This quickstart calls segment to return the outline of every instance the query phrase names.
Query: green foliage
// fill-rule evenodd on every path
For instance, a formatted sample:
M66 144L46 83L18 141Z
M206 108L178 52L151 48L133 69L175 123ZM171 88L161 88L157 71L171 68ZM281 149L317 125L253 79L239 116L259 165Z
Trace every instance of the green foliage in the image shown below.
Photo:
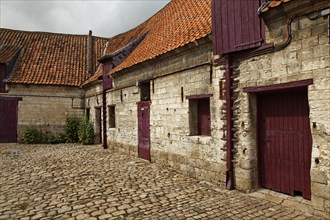
M92 123L90 123L88 119L84 117L84 118L81 119L78 128L78 132L79 142L85 145L89 144L93 144L94 142L95 135L94 130Z
M32 126L30 126L26 128L23 134L23 143L28 144L53 144L64 143L66 142L66 138L63 138L63 134L61 134L58 136L56 136L52 134L49 132L43 132Z
M38 144L43 142L43 135L41 131L40 131L36 128L32 126L30 126L26 128L23 134L23 143L28 144Z
M49 132L43 132L32 126L26 128L23 134L23 143L28 144L53 144L64 143L68 142L71 143L75 143L79 142L86 145L89 144L93 144L95 136L93 125L86 119L88 118L69 117L66 122L65 129L65 134L60 134L56 136Z
M58 135L57 138L58 143L66 143L67 141L66 135L61 133L61 134Z
M74 116L67 118L65 128L66 141L70 143L75 143L79 141L78 134L78 128L80 120L78 117Z

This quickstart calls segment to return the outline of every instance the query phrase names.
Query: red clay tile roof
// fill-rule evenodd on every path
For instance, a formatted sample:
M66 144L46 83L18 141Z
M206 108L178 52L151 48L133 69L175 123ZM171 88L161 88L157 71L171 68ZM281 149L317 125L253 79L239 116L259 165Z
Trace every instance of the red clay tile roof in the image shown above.
M267 11L271 8L273 8L279 6L282 2L286 3L284 2L288 2L291 0L269 0L267 1L259 7L258 12L260 14L261 14Z
M211 0L173 0L161 10L149 19L135 28L125 33L121 34L109 39L109 44L106 53L109 54L123 47L133 40L141 36L143 33L148 32L145 38L129 56L117 67L110 72L111 74L148 60L156 58L158 56L206 36L211 33L212 29L211 12ZM102 71L99 71L84 83L85 84L95 81L98 77L102 75Z
M22 48L22 55L18 61L18 64L16 70L9 79L8 82L15 83L37 84L60 85L79 86L89 77L87 69L87 47L88 35L73 35L49 33L20 31L5 29L0 28L0 45L3 45L7 48ZM97 58L101 56L106 45L107 39L96 37L94 37L94 62L97 66ZM2 59L6 60L13 55L12 53L6 50L5 54Z
M4 63L6 64L10 62L11 62L14 57L18 52L20 49L19 47L13 46L4 46L0 45L0 63Z

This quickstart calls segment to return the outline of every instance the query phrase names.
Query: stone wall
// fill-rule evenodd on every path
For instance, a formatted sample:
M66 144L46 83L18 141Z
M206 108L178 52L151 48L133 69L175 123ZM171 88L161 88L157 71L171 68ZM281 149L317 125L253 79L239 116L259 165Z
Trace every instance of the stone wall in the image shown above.
M100 82L96 82L84 88L85 92L85 115L88 108L89 109L90 115L89 119L94 126L95 136L95 143L101 143L102 137L101 139L102 132L100 129L100 123L102 126L103 117L102 108L102 83Z
M177 170L181 170L191 175L207 181L214 182L225 181L224 172L225 174L225 165L221 159L225 157L220 149L223 145L221 140L222 134L222 124L219 119L221 115L220 111L222 102L219 98L218 86L219 76L215 75L212 80L213 84L210 84L210 66L204 66L165 77L159 78L154 81L154 87L155 91L152 95L151 116L151 155L154 160L160 164L169 165ZM190 136L189 119L189 102L186 98L181 99L181 87L185 98L185 96L205 94L214 94L210 99L211 121L211 136Z
M239 129L237 135L240 141L234 146L239 150L235 159L239 162L235 165L236 185L237 188L246 191L258 188L258 184L256 130L257 112L256 95L242 92L244 87L262 86L291 82L308 79L313 79L313 84L308 87L308 99L310 111L310 126L312 134L313 144L311 160L311 182L312 197L311 201L314 209L323 212L330 212L330 148L329 144L330 124L329 112L330 88L330 54L329 39L327 35L327 17L322 17L312 20L306 17L302 17L292 22L292 41L285 49L275 52L239 61L235 63L235 70L234 74L238 75L239 84L236 91L239 95L236 103L239 109L233 113L239 118L235 123ZM285 36L286 20L279 20L268 25L267 34L267 42L273 42L277 45L282 44L286 40Z
M136 83L150 79L151 102L150 113L150 138L151 160L156 163L173 168L194 177L216 183L225 181L226 164L223 160L224 152L220 150L224 143L221 139L223 135L222 129L221 110L223 103L219 98L219 81L223 74L218 67L215 71L212 64L211 43L207 38L190 44L155 60L148 62L144 65L138 65L133 69L113 76L115 88L107 92L107 105L115 105L116 117L116 128L107 128L109 147L118 151L137 156L138 149L137 112L137 104L140 100L140 90ZM189 102L186 98L187 95L214 94L210 99L211 125L211 136L190 136L189 127Z
M18 141L21 141L22 135L27 126L35 126L43 131L47 131L55 134L64 133L64 127L67 117L72 116L81 116L83 112L84 106L83 91L76 87L54 86L46 86L14 84L10 84L8 87L8 93L4 94L7 96L22 97L22 101L19 101L18 110Z

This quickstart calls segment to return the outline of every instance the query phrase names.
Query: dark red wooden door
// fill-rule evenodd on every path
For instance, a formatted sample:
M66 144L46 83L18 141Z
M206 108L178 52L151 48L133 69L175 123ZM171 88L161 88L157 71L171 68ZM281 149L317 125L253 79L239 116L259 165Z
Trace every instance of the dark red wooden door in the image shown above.
M259 149L260 175L261 185L266 188L292 195L301 195L306 199L311 199L311 192L310 173L312 141L309 120L309 111L307 93L307 88L302 90L281 92L258 95L258 114L259 134L258 132Z
M150 161L150 102L148 101L142 101L138 103L138 153L139 157Z
M4 99L0 99L0 142L3 143L13 142L17 142L17 124L18 100Z
M198 125L199 130L200 131L198 131L200 135L207 135L207 136L211 135L210 118L210 104L209 99L202 99L198 101L198 119L199 127Z

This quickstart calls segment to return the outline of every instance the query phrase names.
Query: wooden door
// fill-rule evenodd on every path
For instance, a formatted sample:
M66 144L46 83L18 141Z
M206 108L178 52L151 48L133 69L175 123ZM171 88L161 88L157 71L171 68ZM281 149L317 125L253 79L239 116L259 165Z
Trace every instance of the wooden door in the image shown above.
M308 104L307 89L300 90L262 94L258 95L258 129L260 181L262 186L269 189L285 193L291 195L301 195L306 199L310 200L311 196L310 170L311 164L311 157L312 141L309 120L309 109Z
M150 110L150 102L148 101L142 101L138 103L137 102L138 108L138 153L139 157L150 161Z
M0 143L17 142L17 132L18 112L18 100L6 99L0 99Z

